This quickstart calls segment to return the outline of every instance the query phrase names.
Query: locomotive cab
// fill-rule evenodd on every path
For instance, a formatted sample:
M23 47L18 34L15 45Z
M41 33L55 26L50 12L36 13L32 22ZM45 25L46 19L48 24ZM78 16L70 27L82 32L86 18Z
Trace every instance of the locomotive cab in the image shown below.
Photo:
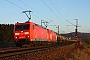
M32 22L26 22L24 23L16 23L14 26L14 38L16 45L16 46L20 46L26 43L27 43L32 40L32 35L29 34L32 33L32 29L31 28L33 24Z

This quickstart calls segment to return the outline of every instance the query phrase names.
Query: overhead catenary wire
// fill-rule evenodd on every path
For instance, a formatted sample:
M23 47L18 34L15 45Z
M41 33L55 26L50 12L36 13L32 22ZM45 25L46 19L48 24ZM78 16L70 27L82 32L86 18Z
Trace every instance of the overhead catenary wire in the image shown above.
M67 20L66 21L68 22L74 26L76 26L74 24Z
M10 3L23 10L25 10L25 9L19 6L12 2L8 0L5 1L8 1ZM41 18L33 14L31 14L40 19L41 19Z
M12 2L8 0L7 0L8 2L14 5L23 10L25 10L25 9L19 6Z
M26 6L30 8L38 14L48 19L49 20L53 20L49 18L40 13L31 7L27 5L27 4L20 0L18 0Z
M42 0L41 0L48 8L50 11L54 13L54 15L55 15L59 18L53 10Z
M58 13L59 14L66 20L65 16L64 18L63 16L54 5L51 1L52 0L49 0L51 4L56 10Z
M67 19L63 17L58 10L51 1L51 0L48 1L51 3L51 4L61 16L66 20ZM69 30L67 31L70 31L67 26L65 27ZM63 21L62 20L62 22L63 22Z
M48 8L57 18L61 20L53 10L42 0L41 0ZM63 22L63 21L62 20L62 22Z
M57 9L51 1L52 0L49 0L51 4L56 10L59 14L59 11Z

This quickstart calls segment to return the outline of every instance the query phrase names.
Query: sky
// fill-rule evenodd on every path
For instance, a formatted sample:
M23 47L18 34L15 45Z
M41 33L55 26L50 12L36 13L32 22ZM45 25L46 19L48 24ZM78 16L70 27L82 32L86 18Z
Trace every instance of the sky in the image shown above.
M48 23L48 27L46 28L53 30L57 32L58 30L56 27L59 25L59 32L62 33L67 33L74 32L76 28L75 26L76 24L76 20L74 19L78 19L78 26L81 26L79 27L78 28L78 32L90 33L90 26L89 28L90 24L89 26L90 22L90 0L0 0L0 24L15 24L17 22L24 22L28 20L27 16L23 13L21 12L29 10L32 11L31 14L31 20L29 20L40 25L41 24L41 20L43 20L51 23ZM44 27L44 24L43 25ZM57 26L54 26L55 25Z

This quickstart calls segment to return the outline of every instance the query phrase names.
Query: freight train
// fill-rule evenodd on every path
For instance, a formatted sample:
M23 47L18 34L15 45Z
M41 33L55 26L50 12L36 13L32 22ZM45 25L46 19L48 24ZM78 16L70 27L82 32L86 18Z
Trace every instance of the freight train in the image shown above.
M63 40L67 40L65 39L58 34L52 30L46 28L33 22L31 22L29 21L31 18L30 12L33 12L31 11L24 11L21 13L25 13L29 20L26 22L20 23L16 22L18 23L15 23L14 28L14 41L15 39L16 46L22 46L22 45L27 43L28 44L29 42L29 45L31 41L31 43L34 42L42 42L40 43L45 42L58 42L58 43L62 41ZM30 17L26 14L29 13Z
M21 45L25 44L29 42L38 41L42 41L46 42L44 41L53 42L60 42L60 36L55 32L49 29L47 29L44 27L33 22L31 22L27 21L29 22L19 23L20 22L15 23L14 28L14 39L17 47L18 46L23 46Z

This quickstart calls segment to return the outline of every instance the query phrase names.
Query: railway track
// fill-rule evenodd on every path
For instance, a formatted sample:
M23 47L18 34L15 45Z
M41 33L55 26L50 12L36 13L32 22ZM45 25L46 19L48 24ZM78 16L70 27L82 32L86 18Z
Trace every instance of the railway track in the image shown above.
M18 49L8 50L0 52L0 58L4 58L12 56L20 55L30 53L41 51L47 50L50 49L61 46L59 45L54 46L56 45L52 46L44 46L40 47L28 48L24 48Z
M29 48L13 48L7 49L0 51L0 59L3 58L7 58L8 57L20 55L25 54L37 52L40 51L38 52L44 51L50 49L57 48L61 46L71 45L70 44L72 43L68 44L62 44L64 45L60 44L53 45L51 46L52 45L48 46L42 46Z

